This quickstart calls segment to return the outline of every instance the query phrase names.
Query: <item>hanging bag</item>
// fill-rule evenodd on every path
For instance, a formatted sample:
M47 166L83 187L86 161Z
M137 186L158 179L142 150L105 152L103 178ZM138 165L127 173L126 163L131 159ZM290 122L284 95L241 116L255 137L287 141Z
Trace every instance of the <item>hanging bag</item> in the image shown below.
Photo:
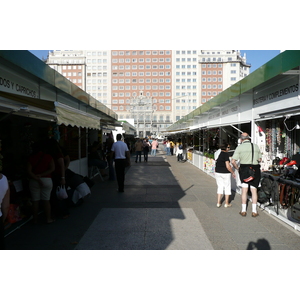
M56 192L57 197L59 200L63 200L68 198L68 194L67 193L64 185L60 186L58 186Z
M244 176L242 177L244 177L243 181L247 183L253 180L254 180L255 176L255 171L253 167L253 166L248 166L250 167L245 168L244 172ZM253 165L253 158L254 154L253 145L251 142L252 152L252 165Z

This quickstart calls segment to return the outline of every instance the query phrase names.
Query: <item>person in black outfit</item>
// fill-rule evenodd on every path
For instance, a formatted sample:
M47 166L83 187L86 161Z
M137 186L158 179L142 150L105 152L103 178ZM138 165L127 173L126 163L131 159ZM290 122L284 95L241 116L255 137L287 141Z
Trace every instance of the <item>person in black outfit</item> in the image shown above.
M217 184L217 207L221 207L221 200L223 196L224 193L225 195L225 207L230 207L231 205L229 202L229 197L231 194L231 173L234 178L235 178L235 174L230 164L230 161L228 151L230 149L230 145L227 144L229 143L225 143L221 146L221 150L219 155L216 159L215 176Z
M150 146L151 146L148 140L149 139L144 139L143 142L143 150L144 158L144 162L147 162L148 160L148 153L149 155Z

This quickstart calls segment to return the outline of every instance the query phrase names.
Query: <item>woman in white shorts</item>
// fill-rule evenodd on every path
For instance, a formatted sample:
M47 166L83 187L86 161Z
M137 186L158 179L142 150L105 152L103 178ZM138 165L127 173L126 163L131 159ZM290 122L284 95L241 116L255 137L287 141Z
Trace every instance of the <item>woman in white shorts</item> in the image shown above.
M46 222L51 223L54 221L51 217L51 212L50 197L53 186L51 175L55 168L54 160L51 156L43 152L40 147L36 145L34 150L28 161L28 166L27 168L29 176L30 176L29 187L31 194L31 198L33 205L33 223L37 223L38 219L39 205L41 199L44 204L44 209L46 217Z
M221 151L219 155L216 160L215 175L217 186L217 207L221 207L222 204L221 201L224 193L225 195L225 207L230 207L231 205L229 202L229 197L231 194L231 174L235 179L235 174L231 167L229 157L228 150L229 152L230 146L226 143L225 143L220 147Z

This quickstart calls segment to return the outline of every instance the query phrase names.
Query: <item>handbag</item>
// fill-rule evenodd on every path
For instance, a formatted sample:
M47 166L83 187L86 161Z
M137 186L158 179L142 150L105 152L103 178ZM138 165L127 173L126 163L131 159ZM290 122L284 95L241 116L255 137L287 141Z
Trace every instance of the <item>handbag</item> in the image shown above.
M251 166L250 166L244 170L245 179L244 177L243 181L247 183L255 179L255 171L253 167ZM251 142L252 152L252 165L253 163L253 156L254 154L253 145Z
M56 192L57 197L59 200L63 200L68 198L68 194L67 193L64 185L60 186L58 186Z
M11 224L15 223L21 220L22 220L20 208L20 206L16 204L10 204L7 216L7 221Z

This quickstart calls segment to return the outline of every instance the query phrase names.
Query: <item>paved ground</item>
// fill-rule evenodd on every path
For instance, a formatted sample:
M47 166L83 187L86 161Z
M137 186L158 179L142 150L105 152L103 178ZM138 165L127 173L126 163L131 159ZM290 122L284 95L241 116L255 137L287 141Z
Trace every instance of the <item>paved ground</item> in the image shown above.
M167 156L161 150L156 157L150 157L148 162L135 163L132 157L132 166L127 170L124 193L118 193L116 181L102 181L95 179L96 184L92 187L92 194L81 206L72 208L70 217L65 220L58 220L52 224L32 225L28 223L6 236L7 248L11 250L15 249L50 250L85 250L89 249L102 250L223 250L230 250L262 249L281 250L286 249L291 250L300 249L300 234L292 228L263 211L259 211L260 216L256 218L251 218L251 204L248 208L248 214L245 218L238 215L241 207L240 195L234 193L231 198L233 206L229 208L216 208L216 186L215 179L207 175L188 162L177 162L176 156Z

